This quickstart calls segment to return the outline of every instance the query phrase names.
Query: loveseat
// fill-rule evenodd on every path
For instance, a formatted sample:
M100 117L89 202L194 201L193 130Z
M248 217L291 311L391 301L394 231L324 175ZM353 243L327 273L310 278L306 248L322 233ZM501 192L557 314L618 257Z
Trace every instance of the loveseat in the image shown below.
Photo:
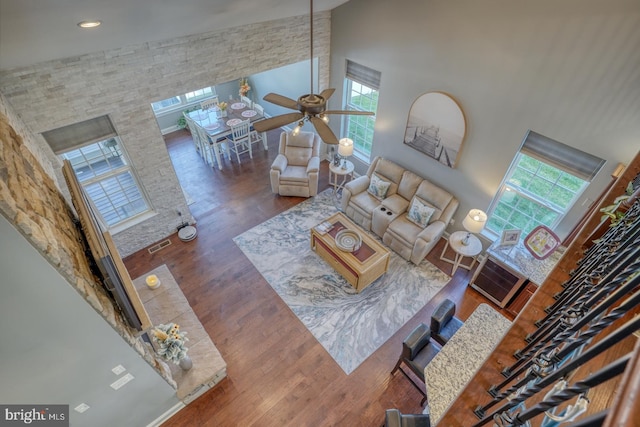
M459 204L458 200L449 193L425 179L387 159L376 157L371 164L366 174L347 183L343 189L341 205L342 211L365 230L370 230L382 238L383 242L401 256L417 265L422 261L438 242L452 218Z

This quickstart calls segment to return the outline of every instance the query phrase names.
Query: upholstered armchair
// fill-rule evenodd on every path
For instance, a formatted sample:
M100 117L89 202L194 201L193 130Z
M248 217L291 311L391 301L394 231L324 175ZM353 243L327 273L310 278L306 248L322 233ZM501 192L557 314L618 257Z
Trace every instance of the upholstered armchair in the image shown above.
M312 132L301 132L295 136L288 132L283 132L280 137L279 152L271 167L270 174L271 187L273 192L285 196L311 197L317 195L320 158L319 160L320 139L318 135Z

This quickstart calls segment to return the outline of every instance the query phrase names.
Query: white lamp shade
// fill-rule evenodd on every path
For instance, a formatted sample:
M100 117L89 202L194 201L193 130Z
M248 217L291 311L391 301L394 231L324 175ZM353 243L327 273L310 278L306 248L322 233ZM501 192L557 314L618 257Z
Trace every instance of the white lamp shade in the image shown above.
M351 139L347 138L342 138L339 142L338 152L340 156L346 157L351 156L353 153L353 142Z
M483 229L487 220L487 214L481 210L477 209L471 209L468 214L464 219L462 223L463 227L470 233L480 233Z

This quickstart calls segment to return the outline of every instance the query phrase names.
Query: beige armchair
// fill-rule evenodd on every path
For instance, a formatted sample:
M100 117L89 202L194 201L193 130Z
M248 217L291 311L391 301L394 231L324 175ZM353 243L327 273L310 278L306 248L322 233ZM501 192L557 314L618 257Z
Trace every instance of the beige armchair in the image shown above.
M279 153L271 166L270 175L271 187L273 192L285 196L311 197L317 195L320 158L319 160L320 139L318 135L312 132L301 132L295 136L290 133L284 132L280 136Z

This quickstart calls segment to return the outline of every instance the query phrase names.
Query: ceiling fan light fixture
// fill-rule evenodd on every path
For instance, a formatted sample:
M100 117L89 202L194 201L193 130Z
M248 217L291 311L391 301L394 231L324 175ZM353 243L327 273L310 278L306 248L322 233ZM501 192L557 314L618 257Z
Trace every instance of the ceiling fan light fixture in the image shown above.
M97 20L85 20L87 21L82 21L77 24L79 27L84 28L95 28L101 25L101 21Z
M328 115L322 114L321 113L320 118L324 123L328 124L330 120Z
M293 136L297 136L300 132L302 127L304 124L302 120L300 121L299 121L296 127L292 130L292 134Z

